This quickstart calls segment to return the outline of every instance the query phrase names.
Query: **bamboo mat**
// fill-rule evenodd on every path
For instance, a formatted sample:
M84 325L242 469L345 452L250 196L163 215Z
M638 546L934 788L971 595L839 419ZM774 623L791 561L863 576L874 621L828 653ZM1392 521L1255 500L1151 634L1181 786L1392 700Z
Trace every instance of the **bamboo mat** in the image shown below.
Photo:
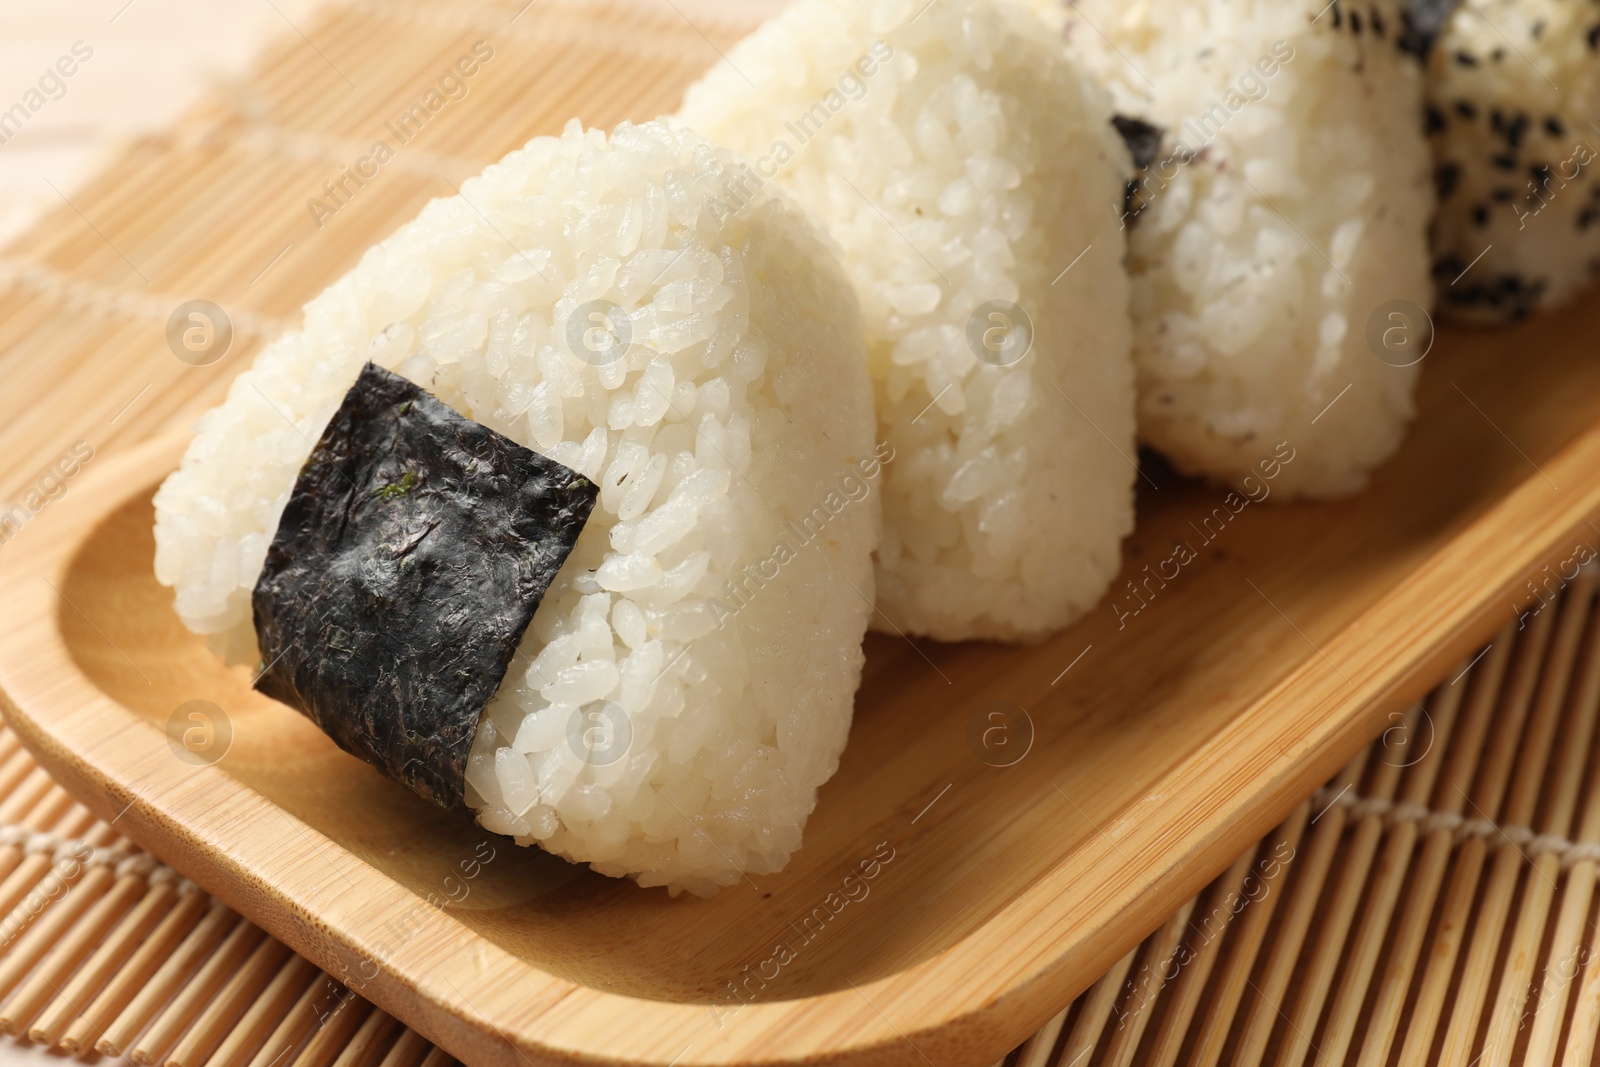
M1384 736L1115 967L1023 1049L1022 1064L1098 1065L1329 1064L1588 1065L1600 1030L1600 937L1596 936L1595 887L1600 861L1600 765L1593 757L1600 700L1600 620L1595 611L1596 576L1586 573L1557 601L1513 625L1419 706L1396 715Z
M198 414L299 307L399 222L532 135L556 131L574 112L600 127L673 108L682 87L773 5L696 0L362 1L331 6L267 49L253 75L195 109L170 133L133 142L110 167L0 254L0 497L18 499L79 441L105 454ZM1013 1067L1172 1065L1590 1064L1600 1026L1600 953L1594 901L1600 854L1600 763L1591 759L1600 699L1600 620L1594 619L1595 581L1587 575L1521 628L1514 625L1212 884L1011 1057ZM9 732L0 731L0 1031L82 1056L121 1055L141 1064L438 1067L449 1057L123 839L54 785ZM460 100L453 100L320 227L307 207L479 40L495 49ZM164 339L167 315L193 297L221 304L235 327L234 347L216 366L192 367L175 358Z
M78 40L93 54L17 133L14 119L0 133L0 243L29 227L41 211L61 205L56 188L71 196L78 180L95 172L129 135L167 129L196 97L231 72L246 69L264 36L285 29L284 19L301 20L316 6L315 0L274 0L271 6L251 0L140 0L124 9L127 0L52 0L47 4L0 4L0 77L6 109Z
M440 1067L455 1061L137 848L65 794L7 731L0 732L0 940L0 1031L84 1058L122 1056L137 1064L250 1064L256 1067L364 1067Z

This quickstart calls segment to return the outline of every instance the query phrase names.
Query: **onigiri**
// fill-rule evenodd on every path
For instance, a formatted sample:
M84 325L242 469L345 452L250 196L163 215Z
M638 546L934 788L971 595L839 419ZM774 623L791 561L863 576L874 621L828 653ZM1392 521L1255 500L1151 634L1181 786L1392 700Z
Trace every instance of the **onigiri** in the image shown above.
M1462 4L1413 1L1418 49L1426 66L1426 122L1434 159L1439 208L1432 229L1434 279L1441 313L1452 320L1477 324L1504 324L1569 302L1600 273L1600 127L1600 6L1556 0L1480 0Z
M1127 197L1109 206L1129 229L1140 437L1184 472L1236 484L1284 450L1295 456L1275 480L1279 498L1340 496L1363 488L1372 470L1395 453L1414 411L1413 390L1432 335L1427 227L1433 204L1431 170L1420 127L1421 75L1403 40L1402 20L1392 5L1298 0L1077 0L1058 8L1067 46L1113 94L1121 129L1143 164Z
M655 123L619 126L610 136L572 123L559 137L539 137L422 211L305 308L304 326L268 345L199 426L195 441L156 497L156 569L185 623L237 660L257 661L251 594L302 465L367 362L396 373L462 415L594 483L598 498L479 721L465 765L465 801L483 827L641 884L704 893L785 864L846 740L873 588L871 554L879 539L879 463L857 301L834 256L800 213L773 190L758 191L739 212L720 216L707 208L710 177L727 157L694 134ZM594 760L588 735L601 727L628 740Z
M894 455L884 472L884 539L877 556L879 628L943 639L1037 639L1092 609L1119 569L1121 539L1132 530L1136 466L1125 244L1117 219L1101 206L1121 193L1130 164L1103 93L1082 78L1037 15L1015 4L985 0L800 0L742 42L687 93L677 120L746 155L748 164L727 175L719 201L735 210L743 190L780 185L808 209L835 241L861 301L881 438Z

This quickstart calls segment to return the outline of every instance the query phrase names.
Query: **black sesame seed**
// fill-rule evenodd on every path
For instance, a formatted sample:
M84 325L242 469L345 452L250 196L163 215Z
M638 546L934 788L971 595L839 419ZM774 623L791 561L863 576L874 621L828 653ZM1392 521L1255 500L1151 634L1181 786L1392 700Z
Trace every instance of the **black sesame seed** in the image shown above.
M1384 37L1386 33L1386 26L1380 11L1376 8L1373 8L1370 14L1370 20L1373 31L1380 38Z
M1540 39L1546 27L1545 20L1538 20L1531 26L1530 31L1531 37L1535 40Z
M1489 216L1489 211L1487 207L1483 206L1478 206L1473 211L1473 217L1474 221L1480 228L1488 226Z
M1470 102L1465 100L1461 100L1454 103L1454 108L1458 115L1465 119L1471 120L1475 120L1478 114L1476 106Z
M1425 108L1425 132L1430 135L1444 131L1446 127L1446 117L1442 111L1436 107L1429 105Z
M1578 216L1576 222L1576 228L1581 231L1587 231L1596 221L1600 217L1600 213L1594 207L1586 207Z
M1508 188L1501 187L1494 190L1491 195L1493 200L1498 203L1509 203L1514 199L1515 195L1514 191Z
M1589 31L1587 35L1587 42L1591 50L1600 50L1600 24L1596 24Z
M1504 61L1506 53L1504 48L1496 47L1491 53L1491 59L1496 63Z
M1496 168L1504 170L1514 170L1517 166L1517 161L1515 156L1511 154L1502 154L1491 157L1491 162Z
M1510 146L1514 149L1518 149L1529 127L1529 119L1524 115L1518 115L1507 127L1505 131L1506 138Z
M1490 113L1490 125L1493 130L1500 133L1504 133L1506 129L1506 123L1503 112L1498 108L1493 108Z
M1435 180L1438 197L1441 201L1448 199L1459 185L1462 170L1458 164L1446 163L1435 167Z
M1441 280L1449 279L1452 284L1441 288L1441 295L1449 304L1459 307L1486 307L1509 322L1515 322L1525 318L1532 312L1547 285L1546 278L1530 282L1515 274L1503 274L1486 281L1463 280L1459 274L1451 275L1441 270L1442 263L1436 263L1434 269L1435 277Z
M1454 57L1456 63L1463 66L1470 67L1477 67L1480 61L1474 56L1464 50L1458 50Z
M1350 15L1350 20L1352 32L1357 35L1361 34L1362 22L1359 12L1352 11Z
M1562 122L1556 116L1549 116L1544 121L1544 128L1551 136L1556 137L1564 136L1565 128Z

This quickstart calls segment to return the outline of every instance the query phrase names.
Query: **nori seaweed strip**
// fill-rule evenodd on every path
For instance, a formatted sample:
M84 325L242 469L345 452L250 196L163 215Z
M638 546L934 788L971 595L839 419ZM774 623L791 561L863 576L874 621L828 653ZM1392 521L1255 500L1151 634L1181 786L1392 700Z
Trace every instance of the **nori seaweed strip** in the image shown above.
M1148 205L1141 194L1141 187L1149 167L1159 158L1164 132L1162 128L1135 117L1117 114L1112 117L1112 124L1127 146L1134 164L1135 172L1125 183L1124 208L1124 221L1135 221Z
M1401 50L1426 60L1461 0L1409 0L1401 5L1402 30L1397 41Z
M299 473L253 593L254 621L264 669L255 688L305 713L341 747L438 806L466 815L465 764L484 708L497 689L541 599L575 544L599 494L585 477L464 417L410 381L368 363Z
M1159 127L1139 118L1118 114L1113 116L1112 123L1128 147L1136 169L1145 171L1159 156L1163 130Z

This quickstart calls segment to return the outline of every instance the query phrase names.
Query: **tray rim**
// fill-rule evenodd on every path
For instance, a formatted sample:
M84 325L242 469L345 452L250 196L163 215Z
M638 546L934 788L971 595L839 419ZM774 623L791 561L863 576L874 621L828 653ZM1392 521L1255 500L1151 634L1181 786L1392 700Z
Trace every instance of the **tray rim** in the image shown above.
M1362 712L1386 698L1416 699L1499 628L1489 607L1511 601L1521 579L1600 513L1599 474L1600 439L1600 424L1583 431L1538 472L1493 503L1455 537L1161 777L1159 795L1196 797L1194 804L1161 803L1147 792L955 945L910 967L859 987L740 1008L735 1024L702 1042L712 1013L706 1004L648 1000L586 987L525 963L438 911L356 991L469 1063L707 1065L735 1064L991 1062L1033 1032L1138 940L1094 918L1118 913L1120 928L1147 934L1383 729ZM189 434L166 433L103 462L25 529L0 557L0 596L14 622L0 634L0 710L43 766L99 814L158 857L182 856L182 873L333 975L380 953L376 915L415 899L407 890L217 767L188 767L168 758L161 732L129 714L78 670L54 620L72 609L59 592L68 569L105 517L145 492L174 465ZM276 870L274 852L310 838L363 894L354 904L336 898L314 915L302 902L319 895L304 872ZM466 938L477 956L472 974L440 972ZM1122 849L1156 858L1133 878ZM217 840L242 818L254 831L246 840ZM1405 639L1379 643L1361 638L1371 632L1404 633ZM1549 497L1552 478L1580 488ZM104 717L119 712L124 721L108 732ZM1218 780L1239 782L1231 791L1206 788ZM1340 678L1322 657L1345 664Z

